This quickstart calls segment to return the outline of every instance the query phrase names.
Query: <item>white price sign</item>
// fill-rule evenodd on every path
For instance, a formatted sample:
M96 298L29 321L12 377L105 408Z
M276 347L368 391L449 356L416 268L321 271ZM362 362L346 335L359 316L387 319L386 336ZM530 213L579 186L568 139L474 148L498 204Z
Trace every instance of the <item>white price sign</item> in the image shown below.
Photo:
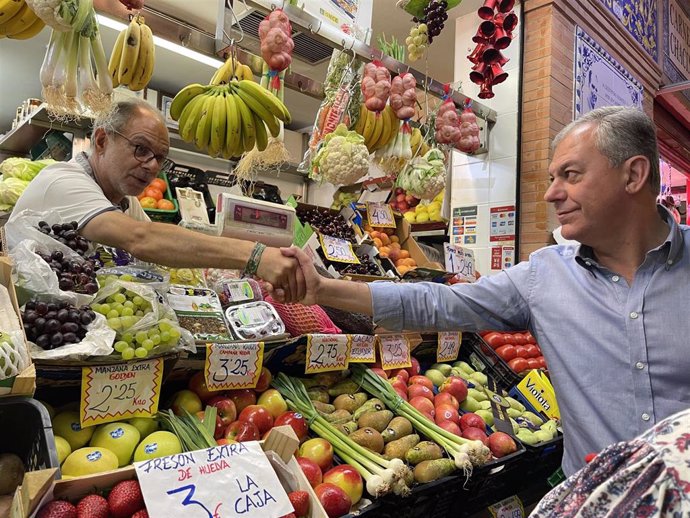
M355 254L349 241L321 234L319 236L323 252L327 259L333 261L354 264L360 264L359 258Z
M343 370L347 368L349 362L350 346L350 339L348 335L313 334L307 336L307 342L305 372L307 374L322 372Z
M462 338L462 333L458 332L439 332L438 335L437 355L437 363L447 362L456 360L459 354Z
M89 426L121 420L133 417L151 417L157 412L161 390L163 371L163 360L158 358L153 360L107 365L82 367L82 374L80 409L80 422L82 426Z
M294 511L290 501L268 459L257 442L242 442L152 459L134 464L149 515L153 517L182 516L189 518L231 518L243 516L260 516L264 518L278 518Z
M376 337L369 335L350 335L351 339L350 356L350 363L372 363L376 361L376 354L375 345Z
M264 350L264 342L250 342L248 343L235 343L221 344L211 343L207 344L207 352L205 364L205 377L208 388L212 391L246 388L255 388L262 370Z
M378 337L380 348L380 353L382 368L385 370L405 368L411 367L411 357L410 344L407 338L403 335L379 335Z
M458 278L470 282L475 282L475 260L473 251L469 249L447 243L444 244L446 268L448 272L456 273Z
M520 499L515 495L514 495L489 506L488 509L491 514L492 518L524 518L525 516L524 507Z
M392 209L391 209L390 205L376 202L367 202L366 206L367 208L367 216L370 226L375 227L396 228L396 225Z

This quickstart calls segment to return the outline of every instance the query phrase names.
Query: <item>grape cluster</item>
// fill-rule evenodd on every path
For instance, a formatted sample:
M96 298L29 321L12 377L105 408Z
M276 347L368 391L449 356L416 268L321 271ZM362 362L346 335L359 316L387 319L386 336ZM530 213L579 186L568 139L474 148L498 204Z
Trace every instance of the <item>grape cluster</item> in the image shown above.
M104 303L94 303L91 305L92 309L106 317L108 326L117 331L126 330L133 326L145 315L152 311L151 304L145 299L132 291L121 288L119 291L107 297Z
M429 42L428 31L427 25L425 23L421 23L411 28L410 34L405 41L407 45L408 55L411 62L416 61L421 58Z
M50 350L68 344L80 342L86 334L88 325L97 317L89 306L76 307L66 302L50 303L33 300L26 303L22 315L24 330L28 339L44 350Z
M179 340L181 334L179 328L169 322L161 321L156 325L146 331L142 330L135 333L127 332L119 335L117 340L114 344L114 350L121 354L123 360L130 360L134 358L146 358L153 348L160 345L166 348L170 348L176 345Z
M431 0L428 5L424 9L425 17L425 21L428 31L428 36L429 44L433 43L433 38L439 35L444 27L445 22L448 18L448 15L446 11L448 4L446 0Z
M44 234L48 235L70 248L80 255L84 257L89 248L89 241L77 233L78 223L74 221L68 223L51 225L44 221L38 222L38 230Z
M92 261L88 260L82 260L70 259L64 256L63 252L59 250L55 250L48 254L40 251L36 252L50 267L53 272L57 275L59 283L60 290L86 294L95 294L98 290L98 285L96 280L95 267Z

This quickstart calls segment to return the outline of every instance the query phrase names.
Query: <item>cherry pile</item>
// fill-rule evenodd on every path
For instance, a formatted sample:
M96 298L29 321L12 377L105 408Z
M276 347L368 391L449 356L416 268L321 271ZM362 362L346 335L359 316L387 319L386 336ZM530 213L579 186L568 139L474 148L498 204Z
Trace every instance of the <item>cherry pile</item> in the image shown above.
M309 223L312 228L319 231L322 234L347 240L354 243L356 241L354 231L347 223L341 214L324 209L310 208L298 208L297 213L299 220L304 224Z
M86 334L88 325L96 318L94 311L88 306L76 307L66 302L52 303L33 300L25 304L22 316L25 334L29 340L45 350L53 349L67 344L80 342Z
M48 235L70 248L84 257L89 248L89 241L77 233L78 223L74 221L68 223L51 225L44 221L38 222L38 230L44 234Z

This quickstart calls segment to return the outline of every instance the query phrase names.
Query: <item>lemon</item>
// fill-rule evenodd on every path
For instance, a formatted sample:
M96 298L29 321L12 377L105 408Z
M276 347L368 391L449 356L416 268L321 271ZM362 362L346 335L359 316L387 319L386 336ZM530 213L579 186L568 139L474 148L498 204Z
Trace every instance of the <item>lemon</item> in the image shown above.
M416 213L419 214L428 212L428 206L424 205L418 205L415 209Z
M437 201L434 201L428 205L428 212L433 212L440 211L441 209L441 203Z
M425 212L421 212L423 213L418 213L416 216L416 223L424 223L430 221L429 213Z
M411 224L416 222L416 215L414 211L408 211L403 214L403 217Z

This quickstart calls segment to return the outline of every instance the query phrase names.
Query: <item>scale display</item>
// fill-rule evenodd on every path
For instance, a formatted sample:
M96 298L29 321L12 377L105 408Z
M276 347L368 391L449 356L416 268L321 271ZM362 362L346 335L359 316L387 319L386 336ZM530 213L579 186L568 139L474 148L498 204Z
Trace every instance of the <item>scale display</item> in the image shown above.
M287 216L283 214L248 206L238 205L234 205L233 216L233 221L251 224L255 224L283 230L288 228Z

